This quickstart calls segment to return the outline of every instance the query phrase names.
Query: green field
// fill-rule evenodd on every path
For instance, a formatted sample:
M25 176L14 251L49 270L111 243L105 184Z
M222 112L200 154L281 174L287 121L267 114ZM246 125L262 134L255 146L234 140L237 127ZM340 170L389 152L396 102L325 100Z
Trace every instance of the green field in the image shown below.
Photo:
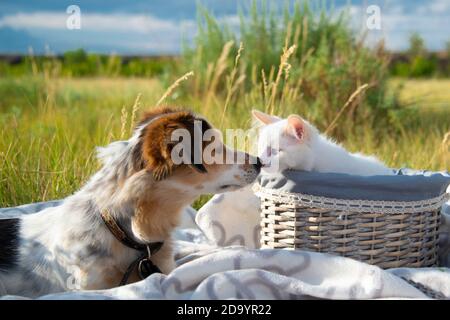
M155 79L139 79L121 78L109 79L95 78L46 80L41 78L0 78L0 135L0 207L12 206L37 201L43 201L65 197L76 191L99 166L95 156L95 147L104 145L114 140L129 138L133 123L140 112L155 105L166 89ZM343 131L349 134L339 141L351 150L374 154L393 167L425 168L435 170L450 170L450 165L448 133L450 129L450 98L443 93L449 85L448 81L423 80L405 82L400 92L400 101L405 103L406 108L418 107L419 117L401 119L402 130L393 136L388 127L372 130L369 126L356 134L349 128ZM191 108L207 116L216 126L220 126L222 110L209 108L200 101L178 97L177 91L183 89L183 82L168 98L167 103ZM223 127L249 126L250 108L243 108L241 113L227 113ZM398 86L400 80L392 80L390 86ZM137 104L136 98L141 95Z
M0 207L66 197L78 189L99 166L95 156L95 148L115 140L128 138L139 113L155 106L162 97L164 104L186 107L204 115L218 128L248 128L251 122L250 111L255 108L284 117L292 113L300 114L350 150L375 155L392 167L405 167L434 170L450 170L450 79L410 80L389 78L391 55L382 47L366 48L353 32L346 14L334 15L323 9L319 15L309 7L308 2L297 1L293 11L286 8L281 12L258 5L255 0L252 7L241 14L240 38L203 8L199 7L198 34L192 47L187 47L177 59L137 59L125 65L114 55L101 57L81 50L65 53L64 59L27 56L23 63L14 66L0 64ZM413 56L410 61L426 61L426 56ZM198 208L202 200L195 203Z

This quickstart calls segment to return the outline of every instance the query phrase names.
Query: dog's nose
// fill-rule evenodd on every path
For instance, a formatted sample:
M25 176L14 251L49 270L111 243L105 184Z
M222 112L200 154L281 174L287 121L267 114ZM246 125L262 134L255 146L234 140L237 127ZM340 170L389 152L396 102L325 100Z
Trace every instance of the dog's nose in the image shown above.
M254 166L259 173L261 169L261 168L263 165L259 157L257 157L256 160L256 164L254 164Z

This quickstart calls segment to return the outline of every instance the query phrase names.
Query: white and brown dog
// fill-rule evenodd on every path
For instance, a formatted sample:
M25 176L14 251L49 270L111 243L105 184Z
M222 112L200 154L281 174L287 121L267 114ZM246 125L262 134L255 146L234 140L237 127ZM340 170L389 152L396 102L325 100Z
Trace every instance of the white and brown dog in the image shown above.
M126 283L141 280L136 262L149 262L145 267L156 267L164 273L169 273L174 267L174 260L171 248L171 233L178 224L180 212L201 194L225 192L246 186L254 181L259 173L261 166L257 158L231 150L221 143L222 153L231 152L236 156L244 156L244 163L221 164L191 163L175 164L171 158L171 151L174 146L171 136L174 130L181 128L193 133L195 122L200 122L202 133L211 128L207 121L187 111L168 108L160 108L145 114L130 140L115 142L99 150L99 155L104 165L78 192L64 200L62 205L44 210L35 214L25 215L17 219L0 219L0 288L9 294L33 297L45 294L76 289L103 289L117 286L128 272ZM156 242L155 252L144 253L144 259L139 261L143 251L134 249L132 245L141 246L149 251ZM203 141L193 143L193 149L197 144L203 150L210 144ZM190 150L191 155L199 150Z

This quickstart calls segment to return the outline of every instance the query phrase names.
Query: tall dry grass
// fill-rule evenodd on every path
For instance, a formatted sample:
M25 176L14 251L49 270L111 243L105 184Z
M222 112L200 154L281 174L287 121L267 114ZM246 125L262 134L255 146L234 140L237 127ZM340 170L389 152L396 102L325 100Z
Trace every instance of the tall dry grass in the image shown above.
M166 91L158 82L145 79L54 79L53 87L49 91L38 81L34 82L29 79L0 79L0 91L8 89L8 101L4 98L0 102L0 136L0 207L9 206L32 202L62 198L76 191L98 167L94 151L96 146L101 146L115 140L128 138L133 124L139 113L156 104ZM432 110L425 108L419 111L419 120L403 119L404 130L400 134L392 135L386 130L385 134L372 130L370 126L357 133L350 129L344 139L338 139L350 150L376 155L392 167L402 167L425 168L433 170L450 170L448 109ZM187 81L181 83L169 96L167 103L176 105L191 106L218 126L226 109L203 109L202 100L188 99L176 94L189 85L189 81L196 81L194 76ZM228 113L223 120L225 129L232 123L236 127L248 128L250 124L250 113L244 110L240 113ZM195 204L198 208L204 201L205 197ZM48 92L52 92L53 97L45 97ZM336 125L340 126L341 122L337 120ZM222 98L222 107L226 104ZM336 137L331 130L331 137ZM242 96L236 101L242 101Z
M316 8L317 2L296 1L290 8L272 2L254 1L249 11L242 9L239 29L240 39L222 22L202 7L199 14L199 33L192 48L186 48L181 66L189 66L196 74L194 81L182 92L194 100L203 100L202 110L226 110L218 123L222 126L243 126L244 122L227 122L225 118L236 119L240 113L246 113L255 108L285 116L290 113L299 113L311 120L323 131L328 127L339 111L343 112L340 118L341 125L333 129L335 135L342 139L347 135L343 128L350 127L362 131L368 123L375 130L384 126L398 132L396 117L407 112L398 105L394 95L387 91L387 82L389 57L382 46L372 50L364 46L362 38L358 39L348 26L349 20L347 12L337 13L328 8ZM342 111L342 106L355 90L366 82L369 86L365 92ZM237 79L231 97L229 87L230 77ZM239 55L239 67L234 61ZM246 49L241 50L240 42ZM223 99L226 105L223 109Z
M41 66L34 64L30 76L0 78L0 207L11 206L31 202L62 198L76 191L98 167L94 152L96 146L105 145L112 141L129 137L140 112L160 103L189 107L203 115L219 128L250 128L250 110L256 108L284 116L294 112L306 118L350 150L376 155L392 167L426 168L432 170L450 170L449 144L449 99L443 98L444 107L426 108L428 99L440 95L443 86L432 84L430 96L423 95L413 86L405 91L409 83L399 89L398 81L388 82L384 74L386 59L382 51L370 51L351 41L342 21L332 21L323 16L317 21L308 9L297 9L293 14L285 13L285 23L280 28L268 29L272 22L270 15L256 15L254 9L241 27L242 38L240 43L206 12L204 18L207 22L200 34L192 56L186 55L177 73L169 75L173 82L151 79L61 78L58 63ZM197 207L203 203L203 198L196 202Z

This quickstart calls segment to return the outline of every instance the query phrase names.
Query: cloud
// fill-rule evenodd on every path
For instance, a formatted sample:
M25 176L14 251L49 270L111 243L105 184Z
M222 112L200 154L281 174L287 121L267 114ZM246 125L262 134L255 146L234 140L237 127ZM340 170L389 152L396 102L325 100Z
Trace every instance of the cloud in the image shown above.
M450 2L447 0L434 0L431 4L427 4L426 7L429 7L431 12L434 13L446 13L448 14L450 10Z
M68 30L65 23L69 15L64 11L23 11L30 6L19 5L15 12L3 10L3 17L0 13L0 30L5 29L4 36L0 31L0 52L6 48L21 52L24 45L14 47L5 35L17 31L27 35L27 39L33 39L29 45L47 44L57 52L83 47L90 51L108 52L113 51L130 54L153 54L180 53L183 38L190 43L197 32L195 17L195 5L192 10L187 7L180 11L172 12L171 8L175 0L144 2L155 7L150 10L143 9L124 12L124 8L112 4L107 12L84 9L88 4L81 6L81 30ZM401 50L407 48L409 35L413 32L417 32L424 37L427 46L433 50L442 49L446 41L450 40L447 30L450 30L450 0L414 1L373 0L374 4L379 4L381 9L381 30L368 30L368 43L373 44L384 38L388 49ZM350 9L352 26L359 35L365 31L366 11L366 1L354 1ZM216 5L215 12L220 22L224 22L234 31L238 32L240 20L235 9L230 8L226 9L215 0L210 1ZM342 10L346 1L337 1L340 5L335 9ZM57 10L52 7L44 10ZM153 14L144 14L149 11Z
M122 53L165 54L175 54L180 52L182 40L192 41L197 31L197 25L195 19L185 19L179 20L161 19L152 15L127 13L81 13L81 30L68 30L65 23L69 15L63 12L39 11L27 13L16 13L0 17L0 29L5 28L18 31L24 31L32 37L50 46L53 51L60 52L76 48L83 47L88 50L99 51L113 51ZM234 30L238 30L239 20L238 15L223 15L218 20L225 23ZM42 48L33 48L38 52L42 51Z
M155 30L171 32L176 32L183 28L195 27L195 23L190 20L184 20L177 22L169 20L165 20L154 17L150 15L138 14L103 14L81 13L81 25L82 29L86 29L92 31L106 31L111 32L124 31L142 33L154 32ZM35 12L31 13L18 13L5 16L0 18L0 27L9 27L15 29L24 29L31 30L35 29L62 30L66 29L66 21L69 15L64 13L50 12Z
M81 12L81 27L90 31L99 31L118 32L122 31L142 33L148 33L156 31L178 32L181 30L192 29L196 28L196 22L192 19L185 19L177 21L166 19L161 19L151 15L145 14L111 14L85 13ZM16 13L0 17L0 27L7 27L18 30L22 29L31 30L39 29L54 30L62 30L66 29L66 24L69 14L47 11L28 13ZM223 22L227 24L231 27L235 27L239 25L240 19L238 15L225 15L218 18L219 22Z
M450 40L450 36L443 30L450 30L450 2L447 0L435 0L424 5L415 5L405 2L392 4L387 2L385 6L380 5L381 13L381 30L366 30L365 27L365 21L367 17L364 6L351 5L350 12L352 19L352 26L356 31L361 33L367 31L368 45L372 45L384 38L387 48L394 50L403 50L407 48L409 36L414 32L418 33L423 37L428 48L432 50L441 50L446 41Z
M56 53L81 47L89 50L105 52L113 51L122 53L165 54L179 53L183 36L187 41L192 39L196 32L196 24L194 20L181 20L177 21L166 19L161 19L150 15L126 13L122 14L114 13L109 14L97 13L81 13L81 30L69 30L65 24L69 14L64 13L39 11L41 12L17 13L0 17L0 29L7 29L25 32L35 39L40 39L42 43L49 45ZM44 46L36 48L36 52L41 52Z

